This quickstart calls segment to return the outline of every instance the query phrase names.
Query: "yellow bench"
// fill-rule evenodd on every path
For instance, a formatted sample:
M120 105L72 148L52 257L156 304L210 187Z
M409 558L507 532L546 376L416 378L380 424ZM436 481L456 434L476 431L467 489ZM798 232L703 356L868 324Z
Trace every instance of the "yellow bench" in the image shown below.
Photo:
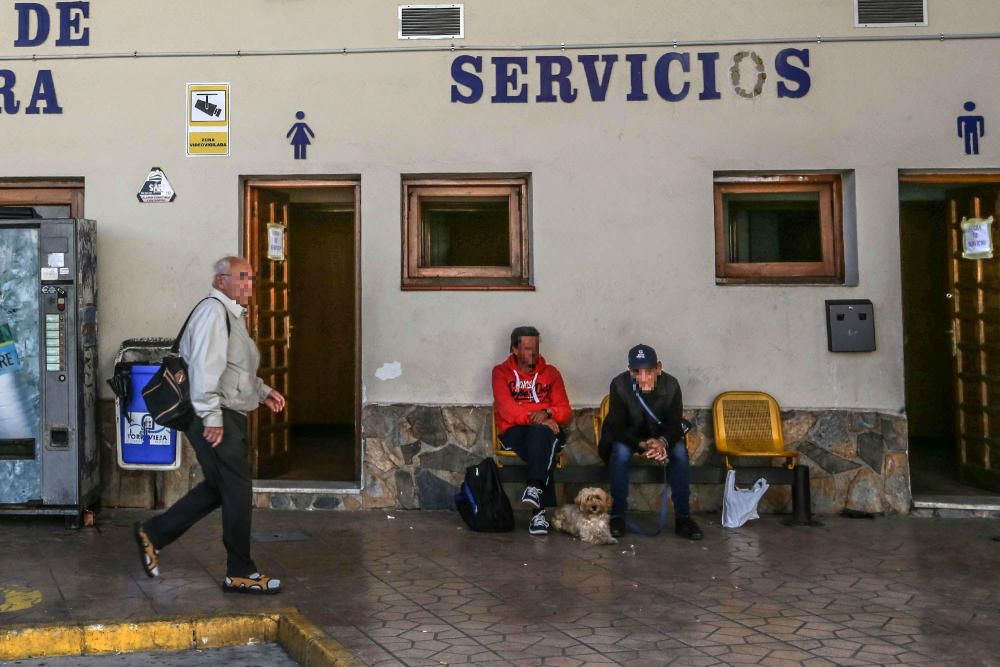
M601 402L597 412L593 417L594 430L595 440L594 438L595 445L600 442L602 425L608 414L610 405L610 395L605 395Z
M730 391L720 394L713 402L712 411L716 448L722 456L727 469L732 468L731 457L765 457L785 459L785 467L794 469L797 459L797 452L785 451L780 410L774 398L763 392Z
M503 468L502 457L508 457L518 458L517 453L512 450L505 449L500 442L497 421L496 408L494 403L492 415L492 446L496 464L498 468ZM562 468L564 463L564 454L562 450L557 453L556 462L556 468Z

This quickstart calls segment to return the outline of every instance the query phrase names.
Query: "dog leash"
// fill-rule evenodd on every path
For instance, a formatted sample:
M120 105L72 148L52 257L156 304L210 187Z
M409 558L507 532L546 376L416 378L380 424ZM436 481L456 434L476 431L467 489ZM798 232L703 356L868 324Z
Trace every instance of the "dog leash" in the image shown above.
M667 466L667 459L662 463L664 480L663 485L663 492L660 510L658 527L653 531L647 531L626 515L625 519L626 525L629 531L643 535L647 537L654 537L659 535L665 526L667 521L668 479Z
M659 536L665 526L667 521L668 483L668 465L669 457L662 462L663 470L663 491L659 516L658 527L653 531L648 531L644 529L626 515L625 520L628 530L648 537ZM643 399L639 391L637 381L633 379L632 387L635 396L643 409L657 425L662 425L662 422ZM682 418L681 423L682 437L690 430L691 424Z

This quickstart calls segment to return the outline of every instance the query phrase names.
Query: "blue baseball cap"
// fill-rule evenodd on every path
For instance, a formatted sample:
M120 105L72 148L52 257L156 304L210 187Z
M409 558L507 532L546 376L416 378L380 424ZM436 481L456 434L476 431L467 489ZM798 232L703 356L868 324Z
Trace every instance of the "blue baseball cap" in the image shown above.
M635 370L656 368L658 362L657 355L654 349L650 346L643 344L638 344L629 350L628 357L628 367Z

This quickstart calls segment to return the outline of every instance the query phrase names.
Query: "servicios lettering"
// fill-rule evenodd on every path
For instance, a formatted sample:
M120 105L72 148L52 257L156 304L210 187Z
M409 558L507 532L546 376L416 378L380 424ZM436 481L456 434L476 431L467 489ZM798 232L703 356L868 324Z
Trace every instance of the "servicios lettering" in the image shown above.
M482 98L487 85L492 84L491 103L563 102L569 104L586 95L592 102L605 102L614 76L620 79L627 101L646 101L652 93L670 103L687 99L697 87L698 100L716 100L722 97L719 84L720 52L704 52L668 51L654 60L644 53L612 54L580 54L574 59L564 55L540 55L534 57L533 68L529 68L529 58L525 56L494 56L489 58L493 76L484 76L484 56L459 55L452 62L451 102L474 104ZM776 92L778 98L802 98L810 91L811 79L808 71L810 54L808 49L785 48L774 57L773 68L778 77ZM725 77L732 91L739 97L754 98L763 93L768 74L764 59L752 49L735 53L727 68Z

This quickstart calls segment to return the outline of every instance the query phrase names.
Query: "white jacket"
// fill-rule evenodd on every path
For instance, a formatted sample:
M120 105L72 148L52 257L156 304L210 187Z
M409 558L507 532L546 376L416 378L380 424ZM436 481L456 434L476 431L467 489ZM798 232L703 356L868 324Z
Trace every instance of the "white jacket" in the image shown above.
M203 300L194 310L180 343L179 352L188 365L191 400L195 411L207 427L222 427L222 407L245 414L255 409L272 391L257 375L260 358L256 345L249 335L243 316L245 309L214 287L208 295L215 298ZM231 331L227 334L226 317L229 321Z

